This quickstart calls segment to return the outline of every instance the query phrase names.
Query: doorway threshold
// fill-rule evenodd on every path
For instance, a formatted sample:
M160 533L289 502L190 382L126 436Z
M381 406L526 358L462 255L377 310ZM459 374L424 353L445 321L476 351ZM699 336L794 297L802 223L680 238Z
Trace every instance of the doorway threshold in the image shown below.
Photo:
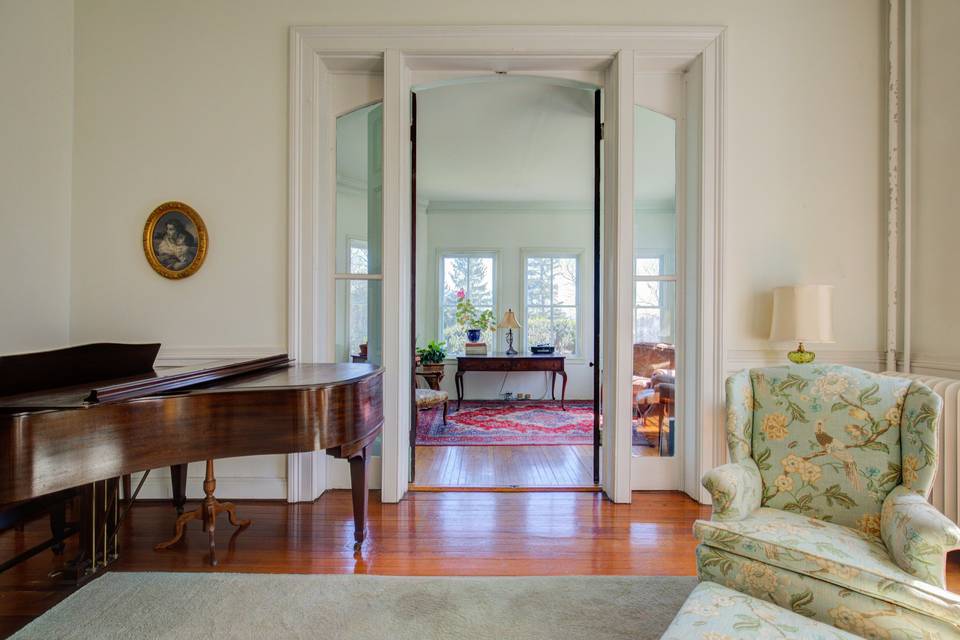
M601 492L602 488L598 485L556 486L521 486L517 485L505 486L467 486L459 485L445 486L419 485L411 482L408 486L408 491L419 492L491 492L510 493L533 492L573 492L596 493Z

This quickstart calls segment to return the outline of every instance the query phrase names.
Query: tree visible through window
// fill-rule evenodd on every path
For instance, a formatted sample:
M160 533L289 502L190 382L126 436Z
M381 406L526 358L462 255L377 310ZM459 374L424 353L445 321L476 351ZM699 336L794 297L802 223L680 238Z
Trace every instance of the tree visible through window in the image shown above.
M368 318L368 294L369 282L365 280L348 280L349 292L348 321L348 340L349 354L359 354L359 345L367 342ZM348 272L352 274L366 274L368 270L368 244L366 240L351 238L348 241Z
M578 353L578 293L579 279L577 255L526 255L524 262L524 306L523 323L526 345L548 344L556 347L557 353L569 355Z
M495 254L489 253L473 252L473 253L443 254L441 258L441 276L439 339L446 342L448 353L463 353L467 327L460 327L456 320L456 307L458 300L458 292L462 290L464 294L476 307L479 311L490 310L496 316L494 283L495 267ZM481 341L488 343L488 353L496 350L495 334L487 330L482 333Z

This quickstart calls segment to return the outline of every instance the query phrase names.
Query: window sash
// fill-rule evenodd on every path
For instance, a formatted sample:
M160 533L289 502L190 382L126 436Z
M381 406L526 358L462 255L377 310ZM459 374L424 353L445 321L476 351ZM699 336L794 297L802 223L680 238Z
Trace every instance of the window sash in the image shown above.
M557 315L556 310L572 310L574 323L573 346L572 350L563 354L574 357L579 356L581 344L582 315L580 311L581 301L581 264L579 252L550 251L523 251L521 290L523 309L523 343L527 349L533 344L530 338L530 319L536 314L546 312L550 321L550 332L556 341L556 324L558 319L565 317L563 314ZM574 303L554 303L554 280L555 260L574 260ZM540 302L531 302L528 286L528 277L531 260L549 260L549 302L545 302L541 291Z
M447 329L451 326L456 326L455 319L452 325L446 322L446 314L455 312L457 302L446 300L446 265L448 260L467 259L468 267L473 260L490 260L490 304L478 304L474 301L475 306L479 311L490 310L497 318L497 297L498 291L497 268L498 256L496 252L490 251L445 251L441 250L439 254L438 269L438 306L437 341L447 343ZM484 333L481 339L488 341L488 351L494 351L496 344L496 331ZM467 298L472 299L473 283L468 279L464 288ZM449 349L455 346L447 344Z

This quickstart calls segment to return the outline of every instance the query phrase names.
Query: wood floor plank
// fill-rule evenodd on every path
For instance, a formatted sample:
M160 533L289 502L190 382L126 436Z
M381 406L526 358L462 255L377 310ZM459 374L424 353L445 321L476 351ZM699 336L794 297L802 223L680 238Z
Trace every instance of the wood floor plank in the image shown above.
M632 505L613 504L597 493L457 493L412 493L400 504L380 504L378 492L371 492L368 537L359 553L354 553L351 497L348 491L330 491L313 503L290 505L277 501L240 501L239 514L254 521L250 527L231 540L232 528L221 518L216 533L220 565L214 569L205 563L206 535L192 522L183 541L172 549L156 553L152 546L169 535L176 514L167 502L151 502L135 505L120 536L120 557L110 570L131 571L211 571L273 573L367 573L391 575L695 575L693 521L709 516L710 510L678 492L634 492ZM70 594L74 589L46 577L62 561L46 552L0 575L0 637L8 635ZM9 557L48 536L48 523L42 519L29 523L23 532L10 531L0 534L0 557ZM948 588L960 592L960 553L949 556ZM75 553L76 537L68 542L67 557Z

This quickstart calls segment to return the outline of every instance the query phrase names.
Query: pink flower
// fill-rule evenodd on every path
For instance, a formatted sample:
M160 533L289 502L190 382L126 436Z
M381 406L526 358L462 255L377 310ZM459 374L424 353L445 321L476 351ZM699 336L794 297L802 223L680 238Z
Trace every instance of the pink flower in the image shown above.
M459 300L463 300L465 297L465 290L461 288L461 289L458 290L456 295Z

